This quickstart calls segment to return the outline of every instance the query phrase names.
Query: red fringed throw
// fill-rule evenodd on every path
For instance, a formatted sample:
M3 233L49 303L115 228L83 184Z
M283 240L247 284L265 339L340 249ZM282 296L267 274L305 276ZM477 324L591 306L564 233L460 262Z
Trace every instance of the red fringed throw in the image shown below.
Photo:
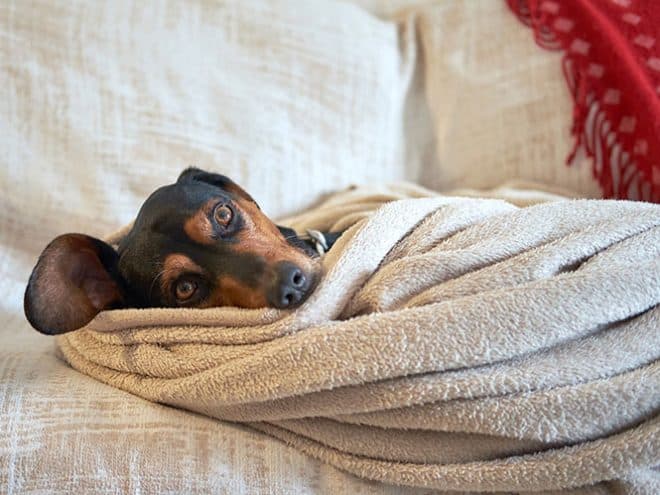
M581 146L593 161L593 172L603 190L604 197L635 199L660 202L660 0L507 0L509 6L523 22L533 28L536 42L543 48L564 51L563 66L564 74L574 97L573 134L576 140L574 149L567 159L570 164Z

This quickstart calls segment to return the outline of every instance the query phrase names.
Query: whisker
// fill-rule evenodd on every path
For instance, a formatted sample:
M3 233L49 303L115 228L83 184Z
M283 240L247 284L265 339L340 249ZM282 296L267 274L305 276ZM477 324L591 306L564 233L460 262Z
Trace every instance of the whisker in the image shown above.
M149 298L151 298L155 284L161 276L165 274L168 270L168 268L165 268L158 273L156 275L153 279L150 285L149 292Z

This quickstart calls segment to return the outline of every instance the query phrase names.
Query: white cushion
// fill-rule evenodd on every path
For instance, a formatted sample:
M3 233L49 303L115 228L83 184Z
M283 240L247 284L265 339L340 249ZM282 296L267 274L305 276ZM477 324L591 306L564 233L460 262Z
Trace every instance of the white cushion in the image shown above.
M164 2L157 5L129 0L85 6L69 2L3 2L0 6L0 34L6 41L0 45L0 98L8 104L0 106L0 141L9 154L0 174L0 185L15 184L24 188L23 194L11 197L12 208L21 211L30 206L34 220L27 225L37 244L69 228L90 228L98 235L131 219L146 196L160 185L173 181L184 167L193 165L226 173L246 188L270 215L277 216L307 207L321 195L350 184L407 178L402 162L401 117L412 63L400 49L397 24L378 20L357 7L341 3L275 2Z
M574 144L570 132L572 120L572 99L562 72L560 53L546 51L535 44L531 30L522 24L507 7L504 1L476 1L446 0L419 8L419 25L424 64L425 88L436 143L421 181L428 187L443 190L459 187L490 188L512 179L523 179L568 189L584 196L600 197L601 192L591 173L590 163L583 158L572 167L567 167L565 161Z

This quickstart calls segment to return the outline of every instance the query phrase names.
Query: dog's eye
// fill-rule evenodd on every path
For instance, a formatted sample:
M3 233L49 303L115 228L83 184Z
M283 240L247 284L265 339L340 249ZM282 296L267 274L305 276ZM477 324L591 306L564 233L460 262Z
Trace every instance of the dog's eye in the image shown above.
M175 291L176 298L180 301L185 301L189 299L194 295L198 288L198 284L191 280L184 279L177 282L176 286Z
M231 222L234 216L233 211L229 205L225 204L219 204L214 211L214 217L216 221L220 226L227 227Z

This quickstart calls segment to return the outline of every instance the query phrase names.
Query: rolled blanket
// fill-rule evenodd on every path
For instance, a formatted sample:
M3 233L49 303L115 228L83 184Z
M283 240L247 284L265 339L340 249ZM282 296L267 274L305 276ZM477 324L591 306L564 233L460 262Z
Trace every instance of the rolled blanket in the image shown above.
M529 491L579 489L655 490L660 449L660 206L622 201L556 201L520 208L501 200L435 196L418 188L382 190L353 189L330 198L326 203L288 222L294 229L347 230L323 260L324 278L305 304L293 311L226 308L122 310L103 312L85 328L56 338L62 355L75 368L99 380L151 400L225 420L244 423L284 441L306 453L356 475L393 484L459 491Z

